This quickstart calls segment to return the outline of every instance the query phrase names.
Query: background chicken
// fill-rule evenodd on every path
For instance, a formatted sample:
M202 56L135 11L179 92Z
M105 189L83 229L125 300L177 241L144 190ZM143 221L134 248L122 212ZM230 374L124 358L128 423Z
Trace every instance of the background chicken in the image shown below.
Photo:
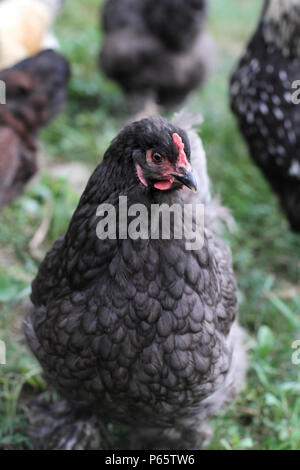
M292 94L296 92L293 86L293 82L299 80L300 66L300 4L298 0L269 0L265 2L259 25L231 79L231 88L230 93L232 109L238 120L241 131L247 142L252 158L260 168L278 196L282 207L287 216L293 230L300 232L300 106L295 104L292 99Z
M63 2L63 0L4 0L0 5L0 69L9 67L27 57L34 55L43 49L53 48L57 46L57 41L50 31L53 22L58 10Z
M65 236L58 239L47 255L32 286L32 309L24 326L28 343L42 365L46 379L67 401L48 406L43 403L36 407L33 419L37 446L44 448L82 448L83 430L113 422L127 424L130 428L130 448L193 449L201 448L211 436L205 419L217 413L221 406L232 401L241 388L245 371L245 353L243 345L243 333L237 322L236 286L232 269L230 249L213 233L207 216L202 250L189 251L185 249L185 240L169 240L97 239L96 230L99 219L95 214L100 203L111 204L118 210L119 195L127 196L129 205L142 202L148 209L153 203L180 204L210 201L208 178L205 169L205 154L200 140L179 114L174 125L160 118L145 119L125 127L113 142L89 181ZM190 190L199 185L200 190L196 200ZM196 177L190 169L195 166L201 171ZM92 445L87 437L84 447Z
M0 106L0 208L11 201L22 192L25 185L37 170L37 147L36 136L39 129L44 126L59 113L65 103L66 93L66 87L69 77L69 67L65 58L52 50L44 51L33 57L20 62L13 67L0 72L0 79L6 84L6 104Z
M110 78L118 82L128 97L130 107L132 112L141 111L153 113L153 102L167 107L180 104L192 90L199 86L205 79L213 64L214 49L212 41L203 31L206 17L206 0L163 0L159 2L151 0L108 0L103 11L103 25L105 38L100 57L102 70Z

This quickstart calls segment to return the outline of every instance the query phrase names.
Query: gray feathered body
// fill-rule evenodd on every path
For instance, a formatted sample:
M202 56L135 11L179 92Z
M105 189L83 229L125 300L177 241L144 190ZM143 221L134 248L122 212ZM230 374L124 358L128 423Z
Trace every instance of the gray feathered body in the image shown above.
M33 307L25 325L28 343L41 364L47 381L67 400L71 408L89 416L97 416L102 423L114 422L128 424L132 429L131 448L200 448L206 443L209 434L205 419L217 412L223 404L231 402L242 386L246 365L242 331L237 323L236 285L232 268L230 250L206 223L202 250L186 251L185 240L99 240L96 235L96 210L100 202L108 202L116 206L120 194L128 196L128 205L139 202L148 206L152 203L181 204L189 199L184 191L173 191L162 195L157 192L149 199L148 194L137 186L136 176L126 178L126 168L122 164L115 167L111 164L112 158L105 158L90 180L65 236L58 240L47 255L33 284L32 297ZM136 136L127 132L108 150L122 153L123 164ZM140 121L136 128L148 127L151 121L159 136L174 127L163 120ZM118 177L123 174L125 181L121 184ZM200 200L209 196L200 193ZM198 155L192 155L192 164ZM203 149L199 138L199 148Z
M103 16L103 25L105 37L100 56L101 68L107 76L119 83L127 95L132 109L138 111L142 109L147 100L152 100L163 106L173 106L181 103L191 91L201 85L213 67L215 52L213 42L204 31L207 5L205 0L180 0L175 2L171 0L165 0L158 2L151 0L109 0L104 7Z

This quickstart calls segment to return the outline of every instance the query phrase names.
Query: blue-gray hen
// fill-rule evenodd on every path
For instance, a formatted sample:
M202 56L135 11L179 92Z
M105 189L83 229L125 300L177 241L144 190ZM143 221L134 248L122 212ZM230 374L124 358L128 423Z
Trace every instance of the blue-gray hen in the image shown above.
M46 380L66 400L48 406L44 403L36 406L34 420L36 443L41 448L91 448L99 446L101 441L91 429L97 429L100 436L108 423L121 423L129 426L129 446L134 449L198 449L204 446L210 435L207 418L217 413L220 408L234 399L242 385L246 367L245 350L243 344L244 335L237 322L236 285L232 268L230 251L212 229L219 210L210 198L205 156L200 138L190 127L190 122L179 114L172 124L162 118L151 118L132 123L123 129L109 147L102 162L91 177L71 221L66 234L57 241L47 255L32 286L32 309L25 323L25 331L29 345L42 366ZM143 204L150 212L153 204L178 205L202 203L205 207L204 242L196 249L188 250L185 238L176 239L173 224L169 239L122 237L99 239L96 234L99 219L96 215L98 206L103 203L112 205L119 212L119 196L127 196L128 206ZM198 186L198 193L191 192Z

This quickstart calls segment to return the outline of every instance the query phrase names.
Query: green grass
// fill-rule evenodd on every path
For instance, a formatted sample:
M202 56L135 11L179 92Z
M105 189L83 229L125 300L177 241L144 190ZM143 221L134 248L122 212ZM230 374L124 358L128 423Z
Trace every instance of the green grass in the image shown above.
M241 322L250 334L249 353L250 359L247 386L235 404L223 414L214 419L215 435L209 447L213 449L300 449L300 367L292 364L292 342L300 338L300 289L293 295L293 288L300 284L300 238L291 233L273 195L259 172L251 162L228 106L228 76L256 22L262 3L251 0L213 0L209 27L219 43L219 66L217 72L203 89L191 97L186 105L189 110L203 113L205 120L200 133L207 151L209 169L215 193L221 193L224 204L231 208L237 223L236 232L225 235L232 248L239 289L240 311ZM32 278L38 269L39 256L28 247L46 213L50 214L50 222L47 236L40 249L42 255L65 229L79 197L67 181L54 179L44 170L41 175L21 198L3 212L0 223L0 310L0 338L7 342L7 366L0 366L0 448L32 448L26 436L26 421L24 411L24 397L37 393L44 388L39 366L26 348L20 330ZM109 142L117 132L125 118L123 97L117 86L104 79L98 72L97 57L101 39L98 23L98 0L68 2L56 28L62 49L72 62L73 76L70 84L68 105L64 113L41 134L48 165L76 160L84 163L91 169L99 162Z

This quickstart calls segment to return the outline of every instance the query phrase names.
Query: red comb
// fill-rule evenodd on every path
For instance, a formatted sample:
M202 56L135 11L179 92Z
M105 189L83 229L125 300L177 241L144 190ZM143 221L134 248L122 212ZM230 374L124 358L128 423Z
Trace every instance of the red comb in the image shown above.
M185 167L189 167L189 165L184 149L184 144L181 137L176 133L175 132L172 136L174 144L175 144L178 150L178 164Z

